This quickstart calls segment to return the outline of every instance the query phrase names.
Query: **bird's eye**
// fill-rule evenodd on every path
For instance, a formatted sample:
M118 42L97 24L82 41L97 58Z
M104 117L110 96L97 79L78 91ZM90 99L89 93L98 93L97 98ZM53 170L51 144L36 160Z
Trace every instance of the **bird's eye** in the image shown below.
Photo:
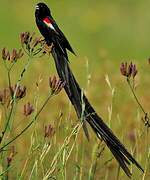
M37 4L36 6L36 10L39 10L39 6Z

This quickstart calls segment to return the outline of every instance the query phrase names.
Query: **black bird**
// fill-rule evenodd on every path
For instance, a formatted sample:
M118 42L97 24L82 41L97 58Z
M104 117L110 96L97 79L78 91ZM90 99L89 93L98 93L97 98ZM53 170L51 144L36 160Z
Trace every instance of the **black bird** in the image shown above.
M118 162L121 167L127 175L127 176L131 177L131 173L128 166L131 163L135 164L140 170L144 171L137 161L133 157L127 150L123 144L120 141L114 134L110 128L106 125L102 119L95 111L82 91L73 74L69 66L67 51L68 50L75 54L71 46L66 38L56 23L51 14L51 12L47 5L43 3L37 3L35 13L36 23L48 46L51 46L53 43L52 53L55 63L58 74L61 80L66 82L65 90L70 100L76 111L78 118L82 119L83 125L84 130L87 137L88 137L88 132L86 126L86 122L88 122L96 134L98 138L103 140L106 144Z
M72 48L67 39L63 33L59 28L55 21L51 15L50 9L48 8L46 4L42 3L38 3L36 7L36 13L35 11L36 21L37 25L41 33L44 37L48 45L51 45L52 42L59 51L59 53L63 54L68 59L67 53L66 49L67 49L73 53L74 54L75 54Z

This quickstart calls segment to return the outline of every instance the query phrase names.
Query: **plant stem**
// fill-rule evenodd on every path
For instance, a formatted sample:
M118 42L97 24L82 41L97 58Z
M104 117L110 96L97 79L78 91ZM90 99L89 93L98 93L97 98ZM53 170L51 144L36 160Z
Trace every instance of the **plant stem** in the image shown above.
M12 64L12 65L8 70L7 66L6 66L8 73L8 80L10 91L12 98L11 107L7 120L4 130L2 133L2 135L0 139L0 143L1 143L8 128L9 124L10 121L12 116L13 110L15 106L16 99L16 95L19 85L21 81L24 76L25 71L26 72L29 65L31 61L31 57L33 56L29 56L28 62L27 63L21 73L19 79L18 79L16 88L14 93L12 96L11 89L11 82L10 73L12 68L14 64Z
M28 67L30 64L32 57L33 56L29 56L28 62L26 64L20 75L19 79L18 79L15 91L13 97L14 102L16 98L16 94L21 81L24 75L28 68Z
M3 139L9 125L10 120L12 115L14 104L14 102L11 107L10 113L9 113L7 121L5 127L4 131L2 133L1 140L0 138L0 143L1 143Z
M49 100L53 95L54 94L49 94L49 95L42 106L37 113L31 122L17 135L13 138L11 139L13 140L11 140L3 146L0 148L0 152L1 151L10 144L23 134L35 121L38 117L48 102Z
M39 110L36 115L35 118L36 119L44 108L48 102L49 100L53 95L51 92L47 98L44 103Z
M137 97L131 84L129 78L127 78L127 81L131 90L134 97L139 106L146 117L147 114L144 109L140 102L139 101Z

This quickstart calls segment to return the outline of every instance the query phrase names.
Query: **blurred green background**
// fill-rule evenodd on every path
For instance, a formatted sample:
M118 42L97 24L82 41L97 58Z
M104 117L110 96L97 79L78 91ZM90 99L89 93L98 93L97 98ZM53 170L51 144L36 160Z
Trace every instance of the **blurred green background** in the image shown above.
M83 88L86 88L89 99L96 109L108 123L108 108L112 102L113 106L112 121L112 128L122 139L122 135L135 128L143 126L138 115L139 111L126 83L120 73L119 67L121 62L126 61L136 63L138 70L138 76L136 82L138 86L137 93L146 110L149 110L150 103L149 88L149 77L150 67L147 60L150 56L150 1L148 0L91 0L83 0L79 1L67 0L62 1L49 0L44 1L51 9L53 17L70 42L76 53L77 58L70 54L70 65L77 79ZM0 9L0 20L1 24L0 29L0 48L5 47L10 49L15 47L20 48L19 33L25 31L36 32L37 35L41 35L40 34L35 24L35 20L34 16L35 6L38 1L34 0L1 0ZM47 80L49 75L55 73L55 67L53 63L53 59L46 56L34 62L27 73L23 82L28 86L28 92L32 92L34 93L35 89L35 84L40 78L44 81L41 87L41 96L43 99L47 90ZM64 92L50 103L42 117L45 121L40 124L53 121L57 116L59 111L68 112L68 104L69 102ZM105 80L105 75L108 74L111 83L115 90L115 94L112 101L111 91ZM1 65L0 69L1 73L0 86L6 86L7 82L4 76L5 71ZM90 84L87 90L87 77L89 73L91 75ZM78 119L72 109L71 117L76 120ZM15 68L13 78L17 78L15 72L19 73L19 69ZM31 93L27 96L32 100ZM18 67L22 66L23 62L19 63ZM88 63L88 71L87 68L87 61Z
M138 0L131 0L122 1L124 0L106 1L102 0L98 1L96 0L92 1L88 0L76 1L53 1L55 0L47 1L46 2L51 9L54 17L66 35L68 37L77 53L81 56L86 56L90 57L92 62L98 61L102 49L112 58L119 60L123 58L130 58L143 59L149 57L149 45L150 47L149 36L150 16L149 9L150 1L146 0L142 1ZM6 43L10 46L16 45L17 34L26 29L32 31L38 31L35 25L34 16L34 11L35 5L38 1L29 0L23 1L19 1L15 0L11 1L7 0L1 0L0 14L1 30L0 28L1 36L1 45Z
M78 56L76 57L70 55L70 59L73 70L83 87L85 87L86 79L86 68L85 70L86 59L89 63L89 70L92 75L92 81L97 80L97 81L104 77L105 74L109 74L113 80L113 78L119 78L119 66L122 61L132 61L138 64L140 72L147 72L147 60L150 55L150 43L149 39L150 23L150 16L149 9L150 1L130 0L122 1L124 0L106 1L103 0L99 1L94 0L70 1L49 1L45 1L51 9L53 15L58 24L69 40L75 51ZM12 0L14 1L2 0L0 8L0 20L1 24L0 33L1 37L0 42L0 48L5 47L11 48L20 46L19 39L19 33L23 31L27 31L36 32L39 36L39 32L35 24L35 20L34 16L35 4L40 1L29 1L31 0L22 1ZM52 69L55 69L54 66L42 66L42 62L36 64L33 68L37 67L38 74L39 72L38 66L41 64L40 69L41 74L44 71L51 72ZM36 76L36 69L33 69ZM145 74L145 80L148 80ZM99 87L101 88L101 83Z

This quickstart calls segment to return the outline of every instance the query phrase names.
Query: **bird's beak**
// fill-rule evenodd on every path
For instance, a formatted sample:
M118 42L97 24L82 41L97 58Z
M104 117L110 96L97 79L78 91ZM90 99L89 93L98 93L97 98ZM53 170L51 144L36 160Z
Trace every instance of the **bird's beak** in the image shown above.
M35 10L39 10L39 6L37 4L35 8L37 9Z

